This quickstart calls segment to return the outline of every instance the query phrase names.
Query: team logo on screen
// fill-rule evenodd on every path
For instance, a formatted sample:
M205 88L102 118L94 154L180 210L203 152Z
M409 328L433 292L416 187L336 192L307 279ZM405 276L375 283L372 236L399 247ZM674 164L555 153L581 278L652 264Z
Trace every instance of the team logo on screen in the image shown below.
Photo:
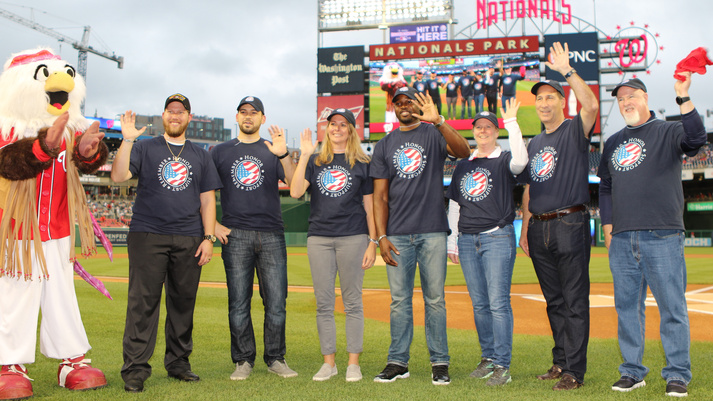
M347 170L341 166L335 165L324 169L317 175L317 182L318 188L323 195L331 197L337 197L341 196L348 191L351 186L351 176Z
M163 187L173 191L182 191L191 183L191 165L185 159L181 159L178 161L173 160L173 158L169 158L162 161L159 166L158 171L159 179Z
M263 163L258 159L252 156L247 155L241 157L232 164L232 172L233 184L239 189L247 191L251 191L260 187L264 180L264 176Z
M398 177L410 179L417 177L424 169L426 162L425 150L420 145L407 142L402 145L394 154L394 162Z
M628 141L621 144L614 150L611 159L614 169L618 171L628 171L637 167L642 163L646 156L645 144L641 139L633 138Z
M557 152L553 147L547 146L539 152L531 159L530 166L530 171L531 179L536 182L543 182L551 178L556 167L557 157Z
M490 176L491 174L489 170L480 167L465 174L461 180L460 185L461 194L467 201L476 202L485 199L489 194L492 188Z

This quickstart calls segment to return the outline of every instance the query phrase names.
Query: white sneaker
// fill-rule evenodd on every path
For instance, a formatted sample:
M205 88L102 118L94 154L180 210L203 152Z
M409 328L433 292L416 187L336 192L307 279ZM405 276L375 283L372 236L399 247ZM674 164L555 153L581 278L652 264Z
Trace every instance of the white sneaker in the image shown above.
M325 381L338 374L338 370L336 365L332 367L328 363L324 363L321 367L319 371L311 378L315 381Z
M352 365L348 365L346 373L346 381L349 382L356 382L362 380L362 374L360 368L360 366L355 364L350 364Z
M289 368L285 360L282 361L276 360L268 367L268 371L277 375L284 378L294 377L299 376L297 372Z
M230 379L233 380L244 380L248 378L251 373L252 369L251 364L246 361L236 363L236 367L235 371L231 374Z

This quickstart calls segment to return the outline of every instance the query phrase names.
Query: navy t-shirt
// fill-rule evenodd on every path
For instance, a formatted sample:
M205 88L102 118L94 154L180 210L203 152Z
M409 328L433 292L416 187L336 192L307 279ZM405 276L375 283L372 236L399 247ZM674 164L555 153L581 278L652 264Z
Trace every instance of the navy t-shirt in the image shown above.
M446 194L448 198L457 202L460 206L460 215L458 223L458 233L477 234L498 227L502 227L513 223L515 217L513 195L513 189L517 182L510 169L510 163L512 156L509 151L504 151L496 158L476 158L472 160L464 159L458 162L453 174L451 183Z
M456 97L458 96L457 89L457 83L453 82L450 82L446 84L446 97L451 98Z
M284 227L282 218L278 185L278 180L285 180L284 171L279 159L269 150L262 139L252 143L241 143L236 138L218 145L212 149L211 154L223 184L221 192L222 216L222 223L225 227L256 231L283 231Z
M314 162L317 155L311 156L305 172L305 178L310 184L307 190L311 195L310 213L308 235L335 237L362 234L368 234L368 228L366 220L366 214L363 204L363 196L373 193L372 180L369 176L369 164L356 161L352 169L344 154L335 154L332 162L326 165L317 166Z
M460 89L462 97L466 97L473 96L473 83L474 79L470 76L462 76L458 81L457 85Z
M447 154L447 145L444 137L434 125L423 123L412 131L395 130L384 137L376 144L370 167L371 178L389 179L389 213L387 229L387 235L402 235L449 231L444 202L443 173L444 165Z
M489 77L484 77L483 82L485 89L486 95L493 96L497 95L499 88L500 73L495 73Z
M509 75L505 75L501 78L500 82L502 89L502 96L516 96L516 82L523 79L522 75L516 74L511 74Z
M440 82L436 79L431 79L427 80L427 89L428 93L434 101L434 102L439 101L440 101L440 90L439 92Z
M528 145L528 153L530 160L526 168L524 179L530 185L529 192L529 210L534 214L541 214L563 208L575 206L589 202L588 178L588 170L590 137L586 137L583 130L581 116L577 115L571 120L567 119L552 134L544 131L533 138Z
M170 145L174 155L180 155L179 160L175 160L168 148L166 140L161 136L136 142L131 150L129 170L134 178L138 178L137 192L130 228L130 232L145 232L168 235L203 236L204 232L200 210L200 194L206 192L222 188L217 171L207 151L186 140L183 147Z
M484 94L485 88L485 87L481 80L474 79L473 86L473 94L474 96L478 96L482 94Z
M612 222L602 222L614 224L612 234L627 231L657 229L673 229L684 230L683 215L684 202L681 178L683 153L681 143L684 136L684 130L681 122L666 122L652 117L645 124L635 127L626 127L609 138L605 143L598 174L603 180L611 180L612 212Z
M427 85L425 80L418 80L414 82L413 86L414 90L415 88L419 93L426 94L427 89Z

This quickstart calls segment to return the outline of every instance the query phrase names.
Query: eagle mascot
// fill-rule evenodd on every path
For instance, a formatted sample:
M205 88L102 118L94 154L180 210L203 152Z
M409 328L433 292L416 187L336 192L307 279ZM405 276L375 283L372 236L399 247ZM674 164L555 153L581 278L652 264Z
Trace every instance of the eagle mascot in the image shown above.
M91 366L85 354L91 348L82 322L74 289L73 266L75 259L75 221L78 225L83 255L90 255L96 252L91 218L78 174L94 172L105 163L108 152L97 122L90 126L81 113L80 107L86 93L85 83L73 67L50 49L40 48L14 54L5 64L0 79L0 363L0 399L26 398L34 394L25 364L34 363L38 317L41 308L40 351L47 357L60 360L58 371L58 385L74 391L103 387L107 383L103 372Z
M383 71L382 76L379 81L382 90L386 92L386 98L385 121L387 123L399 122L396 117L392 100L394 95L399 88L407 86L407 83L403 75L403 69L398 63L391 63L386 65Z

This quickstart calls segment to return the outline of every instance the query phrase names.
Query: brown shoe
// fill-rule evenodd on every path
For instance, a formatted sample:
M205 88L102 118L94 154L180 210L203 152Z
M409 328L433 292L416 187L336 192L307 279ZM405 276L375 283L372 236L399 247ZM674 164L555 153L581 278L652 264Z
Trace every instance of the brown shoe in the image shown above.
M558 379L561 377L562 373L562 368L556 365L553 365L545 374L535 376L540 380L551 380Z
M563 390L573 390L579 388L583 386L583 384L577 381L572 375L566 373L562 375L560 381L552 389L556 391Z

